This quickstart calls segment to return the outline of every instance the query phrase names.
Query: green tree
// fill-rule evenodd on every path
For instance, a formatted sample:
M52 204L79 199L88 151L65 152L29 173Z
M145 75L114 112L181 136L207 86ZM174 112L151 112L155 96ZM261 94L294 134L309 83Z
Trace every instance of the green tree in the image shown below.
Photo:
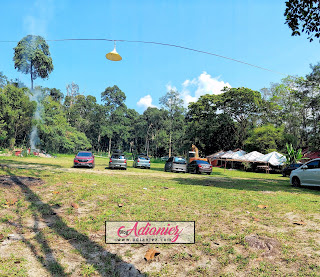
M282 127L277 128L272 125L263 125L263 126L255 128L252 130L250 135L244 142L246 150L250 152L251 151L259 151L266 154L267 153L278 150L283 148L284 144L284 128Z
M199 98L197 102L191 103L189 104L188 111L186 118L188 123L185 139L186 143L187 143L186 148L190 148L190 144L195 144L203 154L208 155L220 150L227 149L231 149L235 148L238 139L237 136L237 129L236 124L232 118L227 114L218 112L218 103L221 96L207 94Z
M228 115L238 123L237 133L238 143L237 143L239 147L243 147L243 143L246 138L249 127L256 124L257 117L260 113L262 104L262 100L260 92L251 90L252 89L242 87L240 88L231 88L225 87L222 94L218 95L219 98L217 102L218 108Z
M31 90L33 90L33 82L37 77L44 78L48 78L49 74L53 71L53 66L52 59L50 55L49 47L45 40L40 36L28 35L19 41L17 45L14 49L14 63L15 69L25 74L30 74L31 80Z
M172 90L168 92L162 97L161 97L159 101L163 108L168 111L168 128L169 140L168 144L169 158L172 154L172 145L176 143L183 133L184 121L184 113L185 111L183 107L183 101L180 97L179 91Z
M319 29L320 21L320 2L317 0L290 0L286 2L286 9L284 14L286 17L286 23L292 31L292 36L300 36L301 32L305 32L308 36L308 39L312 42L314 37L319 39L320 35L320 27Z
M52 88L50 90L49 88L47 92L48 94L54 101L61 102L61 101L64 97L64 95L61 91L60 89Z
M157 156L167 154L167 148L169 136L168 135L168 111L163 109L159 109L155 107L148 107L140 117L137 123L137 136L138 140L137 145L137 152L145 152L150 155Z
M8 80L6 76L1 72L0 73L0 88L2 88L6 85L8 84Z
M91 149L91 145L88 139L84 133L78 131L67 122L66 115L62 105L59 102L53 101L51 97L46 97L43 101L44 110L43 111L42 120L38 122L40 142L41 147L49 151L56 153L74 153L79 150Z
M25 88L18 88L10 83L3 88L0 88L0 120L1 132L0 132L2 147L8 147L8 146L12 148L16 145L21 146L26 143L29 133L31 129L32 120L32 116L34 112L36 107L36 103L30 101L28 96L29 90Z
M117 133L119 134L121 130L121 123L124 117L126 110L126 106L124 102L126 98L125 93L120 90L115 84L113 87L107 87L104 92L101 93L101 101L104 102L105 109L107 121L107 125L104 131L103 135L105 135L109 138L109 142L108 151L110 157L112 145L112 140L113 136Z

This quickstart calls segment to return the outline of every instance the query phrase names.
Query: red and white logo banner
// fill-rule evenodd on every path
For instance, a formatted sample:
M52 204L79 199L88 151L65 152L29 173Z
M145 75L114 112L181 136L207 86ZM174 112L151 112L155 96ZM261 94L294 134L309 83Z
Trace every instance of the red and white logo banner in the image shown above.
M171 222L149 221L117 221L119 222L111 221L105 222L106 232L106 243L121 244L130 244L134 243L151 244L191 244L195 243L195 221L177 221Z

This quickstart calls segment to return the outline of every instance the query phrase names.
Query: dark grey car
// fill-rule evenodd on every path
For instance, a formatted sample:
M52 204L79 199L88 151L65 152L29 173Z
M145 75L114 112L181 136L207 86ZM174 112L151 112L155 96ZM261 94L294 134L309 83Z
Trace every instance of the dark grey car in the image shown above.
M165 166L164 170L166 171L177 172L181 172L185 173L187 170L187 164L186 160L182 157L170 157L167 161L165 165Z
M188 165L187 169L189 173L194 173L198 174L205 173L209 175L211 174L212 170L212 165L210 165L207 161L199 160L194 160Z
M126 170L127 168L127 163L126 159L124 155L119 153L113 153L111 157L109 163L109 168L111 169L115 169L115 168L119 169L123 169Z

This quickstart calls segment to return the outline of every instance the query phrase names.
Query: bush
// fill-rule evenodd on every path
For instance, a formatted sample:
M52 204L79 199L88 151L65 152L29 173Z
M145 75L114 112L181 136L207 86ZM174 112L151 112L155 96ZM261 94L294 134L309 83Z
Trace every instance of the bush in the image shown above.
M244 166L245 171L251 171L252 169L252 164L249 162L242 162L243 168Z
M152 158L149 160L153 163L159 163L162 164L160 163L165 164L165 161L161 160L161 158Z

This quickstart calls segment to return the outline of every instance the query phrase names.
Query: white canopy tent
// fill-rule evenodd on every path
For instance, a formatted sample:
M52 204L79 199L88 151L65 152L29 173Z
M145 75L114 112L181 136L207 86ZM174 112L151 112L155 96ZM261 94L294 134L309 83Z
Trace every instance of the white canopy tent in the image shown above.
M253 151L244 155L239 158L239 161L248 162L254 162L258 159L264 156L265 155L257 151Z
M275 166L279 166L284 165L286 161L286 157L283 155L277 152L272 152L270 153L265 155L261 157L256 159L255 162L267 163L272 165Z
M242 158L240 157L243 157L246 153L245 151L241 150L234 152L233 153L230 158L227 159L238 160Z
M230 159L231 157L235 152L234 152L230 150L226 152L224 152L226 153L222 155L218 158L223 159Z
M217 152L208 156L207 157L207 158L214 159L215 159L219 158L227 152L224 151L221 151Z

